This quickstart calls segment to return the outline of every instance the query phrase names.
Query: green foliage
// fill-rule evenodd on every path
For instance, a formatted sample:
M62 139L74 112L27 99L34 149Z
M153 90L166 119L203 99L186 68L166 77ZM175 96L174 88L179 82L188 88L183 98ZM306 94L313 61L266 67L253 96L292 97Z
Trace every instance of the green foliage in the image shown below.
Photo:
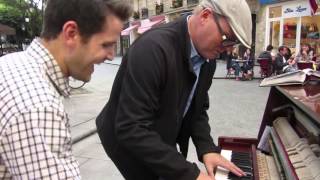
M16 29L17 36L20 37L31 39L35 37L40 35L42 22L42 9L39 9L39 3L43 3L42 2L41 0L0 0L0 23L2 23L10 26ZM26 18L28 18L30 22L26 22Z

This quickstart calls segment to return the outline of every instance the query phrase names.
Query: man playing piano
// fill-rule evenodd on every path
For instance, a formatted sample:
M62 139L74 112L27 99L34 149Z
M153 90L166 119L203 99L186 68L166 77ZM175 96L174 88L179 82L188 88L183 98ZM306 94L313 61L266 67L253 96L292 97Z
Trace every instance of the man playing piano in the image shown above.
M216 64L214 58L229 47L242 42L246 47L250 48L252 27L251 12L245 0L204 0L195 9L192 15L182 17L177 20L150 30L137 39L123 58L121 66L115 79L109 101L97 119L97 127L100 138L106 152L117 167L125 179L134 180L205 180L214 179L213 171L217 166L221 166L240 176L245 176L244 172L232 163L224 158L219 153L219 149L214 143L210 133L210 128L206 111L209 107L208 89L210 88ZM197 150L198 159L205 164L207 173L201 172L195 163L188 162L186 158L190 136Z

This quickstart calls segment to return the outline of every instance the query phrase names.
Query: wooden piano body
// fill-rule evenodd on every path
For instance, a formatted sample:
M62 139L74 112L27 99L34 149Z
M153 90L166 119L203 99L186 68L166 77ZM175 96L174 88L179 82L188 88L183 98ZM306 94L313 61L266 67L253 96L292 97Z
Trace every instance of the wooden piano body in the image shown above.
M252 171L251 178L242 178L245 179L267 179L288 179L293 180L320 179L320 154L319 150L320 140L320 82L312 82L303 86L277 86L271 88L269 96L257 138L224 137L219 137L218 142L220 147L224 150L230 150L233 152L246 152L250 154L252 166ZM258 147L260 141L266 141L266 137L269 137L269 150L268 157L275 158L275 165L284 167L274 167L271 173L279 173L277 177L273 177L269 174L264 176L265 170L261 170L261 165L260 154L265 154L264 151L260 151ZM293 151L288 146L297 144L292 138L297 135L298 139L299 145L303 144L303 147L307 146L307 156L305 148L297 153L295 148ZM273 134L269 132L268 136L264 135L266 127L273 130ZM222 172L218 169L216 173L216 180L225 179L217 175ZM286 124L291 127L281 129L277 124ZM309 150L309 145L313 148L318 149L318 153L315 153ZM311 164L309 168L302 167L306 162ZM272 134L277 142L272 143ZM279 149L274 150L275 143ZM312 160L309 160L310 151L311 152ZM238 178L229 178L233 180ZM293 131L296 135L292 135ZM279 132L276 131L278 128Z

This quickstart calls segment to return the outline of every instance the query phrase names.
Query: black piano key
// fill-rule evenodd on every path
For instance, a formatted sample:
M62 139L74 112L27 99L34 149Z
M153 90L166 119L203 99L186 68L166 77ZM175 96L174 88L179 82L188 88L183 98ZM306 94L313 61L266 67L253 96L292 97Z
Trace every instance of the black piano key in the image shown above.
M251 177L232 177L234 178L229 178L227 179L234 180L253 180L253 178Z
M250 173L252 172L252 168L248 167L239 167L242 171Z
M252 175L253 177L252 173L250 173L246 172L246 176L242 176L240 177L236 175L231 172L228 174L228 179L252 179L253 178Z
M241 161L235 161L231 160L231 163L232 161L235 165L240 166L251 167L252 169L252 163L251 162Z
M252 165L247 163L234 163L236 166L241 167L248 168L252 168Z
M232 154L231 158L232 157L250 157L250 155L249 154L245 155L237 154Z
M252 162L247 160L239 160L235 159L237 160L231 159L231 163L232 162L236 164L241 164L249 166L251 166Z
M242 158L247 159L251 159L251 157L250 153L246 153L232 152L231 158L239 158L244 159Z
M245 154L241 154L237 153L236 154L232 154L231 158L232 157L250 157L250 154L249 153Z
M252 175L253 173L252 162L250 153L240 152L234 152L233 150L231 157L231 162L232 162L237 166L243 171L246 173L246 176L240 177L237 176L231 172L228 175L228 179L235 180L239 179L248 180L253 179Z

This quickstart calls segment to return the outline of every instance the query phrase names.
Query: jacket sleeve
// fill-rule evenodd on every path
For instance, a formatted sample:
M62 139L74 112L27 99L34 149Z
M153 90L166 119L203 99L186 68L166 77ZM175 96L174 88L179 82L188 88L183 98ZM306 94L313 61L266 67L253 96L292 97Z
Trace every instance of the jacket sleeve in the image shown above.
M286 62L284 64L281 56L277 56L276 60L275 61L277 69L276 67L277 70L282 70L283 67L289 64Z
M123 79L115 125L116 135L119 145L125 148L135 157L142 162L161 178L171 180L192 180L196 179L200 172L196 165L185 160L185 158L172 147L163 142L159 134L153 130L154 122L157 110L160 105L159 98L161 94L161 85L165 80L165 60L166 56L164 51L157 42L152 42L140 39L140 43L133 44L128 54L127 71Z
M199 117L197 120L193 122L192 127L192 140L196 147L198 159L202 162L202 158L204 154L215 152L216 153L220 153L221 149L217 146L215 145L213 140L210 134L211 129L209 124L208 122L209 118L207 114L207 110L209 109L209 97L207 92L206 94L205 101Z

